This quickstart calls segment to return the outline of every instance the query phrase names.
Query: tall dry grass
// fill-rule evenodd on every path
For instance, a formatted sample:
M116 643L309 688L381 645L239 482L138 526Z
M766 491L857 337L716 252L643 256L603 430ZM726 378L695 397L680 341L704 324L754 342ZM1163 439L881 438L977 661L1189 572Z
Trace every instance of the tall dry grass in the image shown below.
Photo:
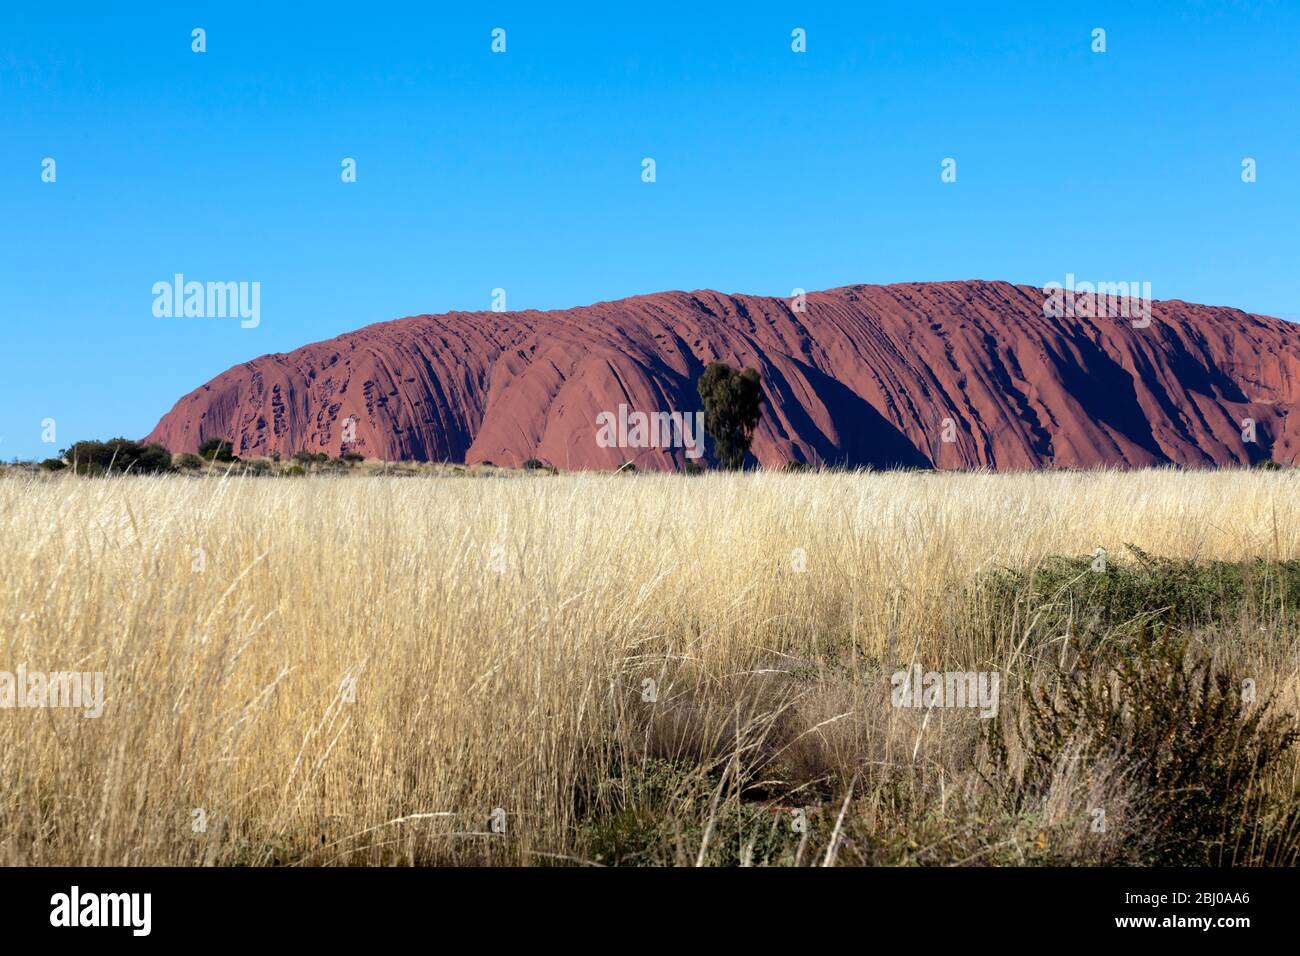
M108 705L99 720L54 710L0 710L0 864L539 863L614 859L628 845L652 862L1022 862L1055 848L1060 858L1105 862L1126 837L1124 808L1142 801L1072 767L1032 820L996 830L977 812L983 723L969 713L900 711L889 707L889 673L915 659L934 669L997 669L1011 677L1025 667L1034 617L967 592L986 573L1104 549L1123 562L1126 544L1188 560L1300 559L1300 473L1143 471L1130 473L920 474L567 475L520 478L0 478L0 670L103 671ZM1300 711L1300 661L1293 627L1245 620L1220 637L1219 648L1292 711ZM1075 827L1080 813L1104 797L1112 807L1110 837ZM1295 757L1261 784L1285 798L1297 785ZM789 818L804 807L813 821L788 847Z

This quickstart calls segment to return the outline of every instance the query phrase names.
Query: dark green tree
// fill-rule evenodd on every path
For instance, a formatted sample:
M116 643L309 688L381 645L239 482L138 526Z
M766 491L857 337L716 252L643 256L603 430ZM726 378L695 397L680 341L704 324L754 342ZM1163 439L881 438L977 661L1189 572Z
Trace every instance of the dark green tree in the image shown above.
M213 437L205 440L199 446L198 453L203 459L220 462L231 462L235 460L230 442L221 438Z
M723 362L713 362L707 366L697 383L697 388L704 405L704 429L715 441L715 452L722 467L729 470L741 469L751 444L753 433L760 418L763 396L759 373L752 368L737 372Z

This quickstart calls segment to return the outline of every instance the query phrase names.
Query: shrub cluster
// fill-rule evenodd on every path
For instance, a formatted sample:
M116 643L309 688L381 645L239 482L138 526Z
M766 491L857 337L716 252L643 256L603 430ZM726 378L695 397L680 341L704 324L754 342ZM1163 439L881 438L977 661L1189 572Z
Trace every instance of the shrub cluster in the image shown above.
M60 452L63 460L79 475L93 475L115 473L149 474L169 471L172 467L172 456L166 448L157 444L142 445L137 442L119 437L103 442L90 440L78 442Z
M199 457L210 461L225 462L234 462L240 460L235 457L230 443L224 439L214 437L204 440L199 447Z
M1019 774L1013 773L1003 728L995 725L989 737L999 775L1016 781L1008 790L1010 810L1019 811L1042 801L1072 768L1112 768L1112 785L1120 784L1141 795L1131 863L1165 865L1227 865L1250 860L1294 859L1300 850L1300 807L1273 806L1258 783L1300 738L1300 722L1292 715L1275 711L1273 700L1255 701L1251 685L1178 636L1168 632L1144 633L1132 642L1100 642L1040 687L1024 681L1025 717L1013 731L1021 743L1023 766Z

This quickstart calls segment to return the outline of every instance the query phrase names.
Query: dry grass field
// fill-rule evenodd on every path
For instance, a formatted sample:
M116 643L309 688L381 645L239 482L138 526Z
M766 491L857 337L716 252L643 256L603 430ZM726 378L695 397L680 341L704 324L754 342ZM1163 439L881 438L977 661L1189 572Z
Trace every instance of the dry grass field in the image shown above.
M951 474L518 475L491 477L80 477L12 472L0 478L0 671L103 672L104 713L19 705L0 710L0 864L148 865L619 864L743 865L1220 863L1294 865L1300 858L1300 755L1289 716L1300 710L1300 471ZM995 718L965 707L893 707L891 675L917 662L926 671L996 672L1002 689Z

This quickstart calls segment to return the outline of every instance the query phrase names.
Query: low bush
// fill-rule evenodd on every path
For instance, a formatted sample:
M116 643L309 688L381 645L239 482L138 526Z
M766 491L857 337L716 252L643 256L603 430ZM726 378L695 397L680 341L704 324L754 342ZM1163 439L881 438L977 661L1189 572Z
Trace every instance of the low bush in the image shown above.
M1111 790L1121 785L1140 796L1131 863L1166 865L1223 865L1246 862L1270 862L1293 865L1300 860L1300 806L1273 805L1264 795L1258 780L1300 740L1300 723L1293 715L1275 712L1273 700L1255 701L1253 684L1213 662L1210 656L1167 630L1157 634L1147 631L1131 642L1100 642L1039 687L1027 679L1022 688L1023 718L1011 732L1020 742L1022 768L1016 774L1006 745L1008 729L994 724L989 735L995 767L1012 786L1008 790L1012 812L1037 804L1073 769L1107 768Z
M224 439L214 437L204 440L200 445L198 451L200 457L207 460L227 463L239 460L233 454L231 443Z
M90 440L78 442L61 452L61 456L77 474L90 476L111 473L145 474L165 472L172 469L171 453L165 448L158 444L142 445L137 442L119 437L103 442Z
M1173 624L1185 629L1228 623L1239 619L1242 613L1265 617L1296 613L1300 608L1300 560L1231 562L1219 561L1198 562L1154 556L1130 544L1127 549L1134 560L1122 562L1091 557L1053 558L1030 570L1005 570L989 575L979 586L991 603L1034 613L1042 632L1100 633L1119 626L1142 621Z

